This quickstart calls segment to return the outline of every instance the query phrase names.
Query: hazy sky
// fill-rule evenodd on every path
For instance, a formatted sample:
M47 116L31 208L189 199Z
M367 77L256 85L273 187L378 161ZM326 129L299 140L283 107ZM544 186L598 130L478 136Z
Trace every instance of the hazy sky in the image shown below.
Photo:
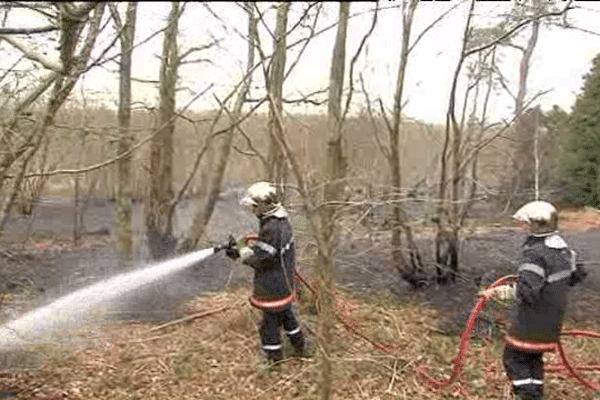
M237 32L246 32L247 24L244 12L236 4L225 2L188 3L180 24L182 52L189 47L207 43L211 36L221 40L219 47L197 57L211 59L212 63L189 64L181 68L181 85L191 89L179 91L178 104L183 105L196 93L212 84L221 100L240 77L246 57L247 45ZM451 81L458 58L468 3L463 1L453 12L425 36L414 50L409 61L405 93L408 104L404 111L407 116L429 122L444 122ZM540 33L539 41L534 53L528 84L530 96L541 90L552 90L541 99L542 107L546 109L556 103L568 111L582 86L583 75L589 71L592 58L600 52L600 37L576 31L545 27ZM381 1L381 8L389 8L380 13L377 26L356 69L356 74L363 72L371 99L381 98L386 104L391 104L396 78L399 55L401 28L400 10L392 7L399 5L399 1ZM285 97L292 98L326 88L329 72L329 60L332 52L335 28L313 39L284 87ZM158 80L162 34L137 48L134 53L133 75L137 78ZM88 95L101 92L97 97L106 104L116 103L117 85L116 64L112 63L89 74L82 84ZM158 2L140 2L138 10L138 28L136 32L136 42L143 40L157 29L165 26L170 4ZM371 23L372 13L363 12L374 8L374 3L352 3L351 13L363 13L351 19L347 52L348 59L354 54L362 37ZM583 9L570 11L569 18L573 25L594 31L600 31L596 22L600 17L600 3L577 1L573 4ZM413 39L432 21L457 2L427 2L419 4L413 28ZM511 2L477 2L475 24L480 25L493 21L493 16L509 10ZM519 64L518 51L504 48L502 62L503 70L513 91L517 91ZM157 97L156 85L137 83L134 92L134 100L154 105ZM493 111L495 119L509 118L514 106L509 95L494 98ZM338 9L337 3L327 3L317 29L325 27L336 20ZM195 102L193 109L214 108L217 104L211 94ZM289 25L296 21L302 4L293 2ZM268 55L271 45L266 29L261 24L261 36ZM285 106L290 112L316 111L312 108ZM363 105L362 96L357 95L353 103L355 112ZM272 30L274 11L266 11L267 23ZM300 45L288 54L288 65L294 60ZM305 33L292 33L288 43L302 37ZM218 20L208 13L207 4L223 21ZM255 82L258 86L262 86L259 69ZM254 90L255 98L263 93L258 88ZM108 37L100 41L100 46L109 42ZM321 106L318 111L324 112L327 107ZM261 2L261 8L266 9L268 5ZM527 37L523 36L521 43L525 43Z

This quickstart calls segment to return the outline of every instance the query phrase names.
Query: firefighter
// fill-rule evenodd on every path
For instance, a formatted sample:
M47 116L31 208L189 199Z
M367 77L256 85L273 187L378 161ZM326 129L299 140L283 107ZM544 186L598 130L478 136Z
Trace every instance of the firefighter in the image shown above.
M483 291L482 295L488 299L492 297L506 300L513 297L514 305L509 313L509 325L505 342L503 362L507 376L517 399L538 400L543 398L543 377L544 370L543 353L555 350L559 337L567 303L568 289L580 281L587 275L582 264L577 261L576 254L557 233L558 217L557 211L549 202L535 201L524 205L512 217L522 223L528 235L523 246L518 265L516 287L507 285Z
M250 303L261 310L263 314L262 322L259 330L263 353L269 361L276 362L282 360L282 347L280 339L280 327L282 326L294 350L294 355L300 356L304 355L305 340L291 305L295 300L295 260L293 235L287 212L278 200L275 187L267 182L259 182L250 186L240 203L259 219L259 229L257 241L247 241L236 247L231 247L226 250L226 255L235 260L239 258L241 262L254 269L254 277L253 292L250 298Z

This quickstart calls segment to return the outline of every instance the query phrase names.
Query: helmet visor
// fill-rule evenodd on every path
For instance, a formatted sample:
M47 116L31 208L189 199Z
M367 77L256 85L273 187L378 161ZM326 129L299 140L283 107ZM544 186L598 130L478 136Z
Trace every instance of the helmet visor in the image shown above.
M257 203L255 199L253 199L250 195L246 194L240 201L240 205L248 207L252 206L257 205Z

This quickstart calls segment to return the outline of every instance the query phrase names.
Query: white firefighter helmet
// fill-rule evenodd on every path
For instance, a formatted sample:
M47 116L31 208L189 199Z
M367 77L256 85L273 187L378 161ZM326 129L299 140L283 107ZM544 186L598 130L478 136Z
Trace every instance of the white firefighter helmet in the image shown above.
M241 199L240 204L246 206L254 213L258 215L264 214L280 205L277 199L277 192L275 187L271 183L262 181L264 182L258 182L250 186L247 190L244 197Z
M533 234L547 234L556 231L558 223L558 213L555 207L550 203L543 201L535 201L525 204L512 216L517 220L528 224L530 229Z

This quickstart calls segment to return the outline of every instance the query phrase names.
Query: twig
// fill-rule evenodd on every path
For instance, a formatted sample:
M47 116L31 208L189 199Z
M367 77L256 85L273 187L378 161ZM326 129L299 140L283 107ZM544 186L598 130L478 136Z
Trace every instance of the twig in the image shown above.
M463 3L463 1L460 1L439 16L431 23L419 34L415 40L412 45L410 45L408 49L408 53L410 53L419 42L425 35L429 31L452 11Z
M355 65L367 41L372 34L376 26L378 19L379 6L379 2L377 2L373 15L372 22L370 27L363 37L360 43L356 52L352 58L350 64L349 76L348 80L349 84L349 88L344 109L342 115L340 119L340 126L345 121L348 113L354 92L354 71Z
M549 17L556 16L560 16L573 7L571 5L574 0L569 0L565 7L558 11L539 14L526 19L518 23L499 37L492 41L484 45L463 52L463 57L466 58L471 55L487 49L503 41L514 34L517 31L528 24L536 20L540 20Z
M201 318L218 313L222 312L241 305L242 301L230 306L224 306L218 309L201 312L173 321L160 325L149 330L148 332L153 332L169 327L183 323L189 322L193 320Z
M389 385L385 393L392 394L394 393L391 390L393 386L397 373L396 366L397 368L397 360L394 361L393 370L393 374Z
M28 178L40 176L50 176L63 174L66 175L73 175L85 173L108 166L128 156L140 147L159 134L161 130L180 114L182 114L197 99L207 92L214 85L211 85L195 96L185 105L181 111L168 121L163 124L151 134L126 151L121 153L113 158L103 162L79 169L69 169L49 171L43 174L37 173L26 174L24 178Z
M155 336L149 338L137 339L124 342L123 341L124 344L135 343L141 343L149 341L157 340L165 338L168 338L172 335L166 334L165 335Z
M310 369L314 367L314 365L309 365L298 373L286 379L281 379L277 381L267 388L251 398L249 400L253 400L261 396L265 393L274 388L282 384L289 385L291 381L292 382L297 378L302 375Z
M4 35L25 34L27 35L32 34L45 33L53 31L59 30L59 27L51 25L50 26L30 28L14 28L6 27L0 28L0 34Z

